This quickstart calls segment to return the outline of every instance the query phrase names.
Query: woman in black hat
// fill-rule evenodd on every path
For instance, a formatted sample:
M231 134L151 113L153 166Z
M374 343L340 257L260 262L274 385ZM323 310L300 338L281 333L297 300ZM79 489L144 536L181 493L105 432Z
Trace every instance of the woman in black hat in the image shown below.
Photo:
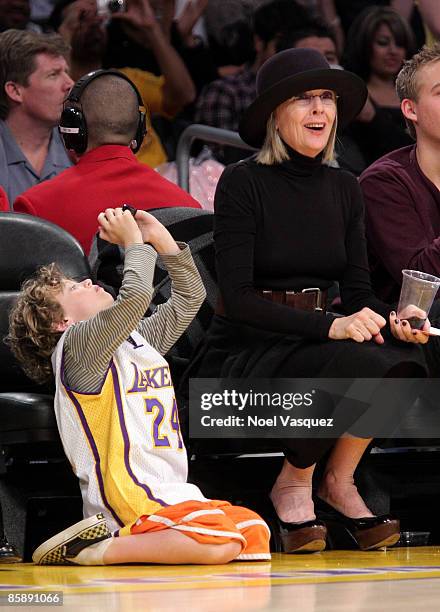
M365 244L362 200L355 176L329 165L332 159L337 126L346 124L360 112L367 94L363 80L349 72L331 69L322 54L312 49L290 49L272 56L257 74L257 97L247 110L240 125L240 134L248 144L262 148L257 155L226 168L218 184L215 199L215 240L220 302L204 347L197 360L198 368L191 376L232 378L328 378L425 376L418 344L427 342L427 335L420 331L414 332L406 321L399 322L390 307L376 299L371 290ZM333 521L346 529L362 550L395 544L399 537L399 522L387 515L375 517L358 493L353 481L354 470L371 439L343 436L339 439L283 440L286 459L270 495L279 519L284 552L320 550L325 546L326 526L316 518L312 494L312 476L316 461L332 447L317 494ZM345 317L325 316L327 291L338 280ZM409 345L394 341L391 334Z

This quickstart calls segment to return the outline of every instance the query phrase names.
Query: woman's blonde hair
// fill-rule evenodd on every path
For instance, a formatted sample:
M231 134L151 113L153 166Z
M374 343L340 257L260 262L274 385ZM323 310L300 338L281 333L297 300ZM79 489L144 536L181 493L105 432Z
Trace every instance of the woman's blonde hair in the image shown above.
M44 383L52 379L51 355L62 333L55 330L55 325L63 320L64 314L61 306L55 298L62 290L66 278L56 264L52 263L48 266L42 267L38 270L35 276L24 283L19 296L10 313L9 320L9 333L5 340L14 355L27 375L37 383Z
M258 163L265 165L272 165L280 163L289 159L289 154L285 145L280 136L276 126L275 111L271 113L267 123L266 134L264 143L257 155L256 159ZM322 163L328 163L334 161L335 157L335 148L337 124L337 114L330 133L329 139L323 151Z

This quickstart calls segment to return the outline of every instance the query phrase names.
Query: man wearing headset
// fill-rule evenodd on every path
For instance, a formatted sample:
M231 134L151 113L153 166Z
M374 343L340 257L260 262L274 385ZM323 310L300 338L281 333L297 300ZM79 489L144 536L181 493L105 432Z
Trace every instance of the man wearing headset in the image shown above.
M126 202L138 209L148 210L155 208L181 206L200 208L199 204L188 194L136 159L134 154L139 148L146 133L145 113L140 110L142 100L138 91L128 77L115 70L98 70L87 75L79 80L72 89L65 103L60 122L60 129L64 142L76 164L50 181L33 187L18 197L14 203L14 210L42 217L64 228L78 239L87 254L90 249L92 239L97 230L96 219L99 212L108 207L117 207Z

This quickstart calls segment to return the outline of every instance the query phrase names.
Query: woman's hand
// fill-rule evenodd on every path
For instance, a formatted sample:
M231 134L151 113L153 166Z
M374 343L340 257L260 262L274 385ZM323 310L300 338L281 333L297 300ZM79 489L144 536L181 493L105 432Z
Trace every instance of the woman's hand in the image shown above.
M98 215L99 233L100 238L112 243L119 245L125 248L134 244L143 244L143 240L141 231L133 217L130 211L122 211L122 208L109 208Z
M176 254L180 252L180 248L179 247L169 232L154 216L143 210L138 209L134 218L141 232L143 241L150 243L158 253L167 254Z
M383 344L384 340L380 331L386 324L386 320L380 315L366 307L351 316L335 318L330 328L328 338L336 340L340 340L351 339L359 343L373 339L377 344Z
M394 311L390 313L390 328L394 337L404 342L426 344L429 339L429 335L425 332L428 332L430 327L430 323L426 316L425 312L414 306L411 306L412 312L407 314L410 316L425 319L426 318L425 323L421 329L412 329L408 320L402 318L398 319L397 315Z

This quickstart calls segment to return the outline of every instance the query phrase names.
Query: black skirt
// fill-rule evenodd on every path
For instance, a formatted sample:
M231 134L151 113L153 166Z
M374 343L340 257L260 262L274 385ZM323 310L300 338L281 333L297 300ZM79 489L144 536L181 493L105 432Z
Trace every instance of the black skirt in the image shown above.
M193 358L185 376L185 385L190 377L205 378L343 378L427 377L427 367L421 346L396 341L389 333L384 332L385 344L378 345L372 341L360 343L348 340L344 341L325 340L319 341L306 339L293 335L286 335L231 321L227 318L216 315L206 336ZM330 438L310 439L293 438L272 441L273 448L284 452L288 461L297 467L304 468L314 464L333 446L335 439ZM249 452L249 444L240 444L240 439L227 443L228 450L241 448L241 452ZM252 440L254 448L258 441Z

